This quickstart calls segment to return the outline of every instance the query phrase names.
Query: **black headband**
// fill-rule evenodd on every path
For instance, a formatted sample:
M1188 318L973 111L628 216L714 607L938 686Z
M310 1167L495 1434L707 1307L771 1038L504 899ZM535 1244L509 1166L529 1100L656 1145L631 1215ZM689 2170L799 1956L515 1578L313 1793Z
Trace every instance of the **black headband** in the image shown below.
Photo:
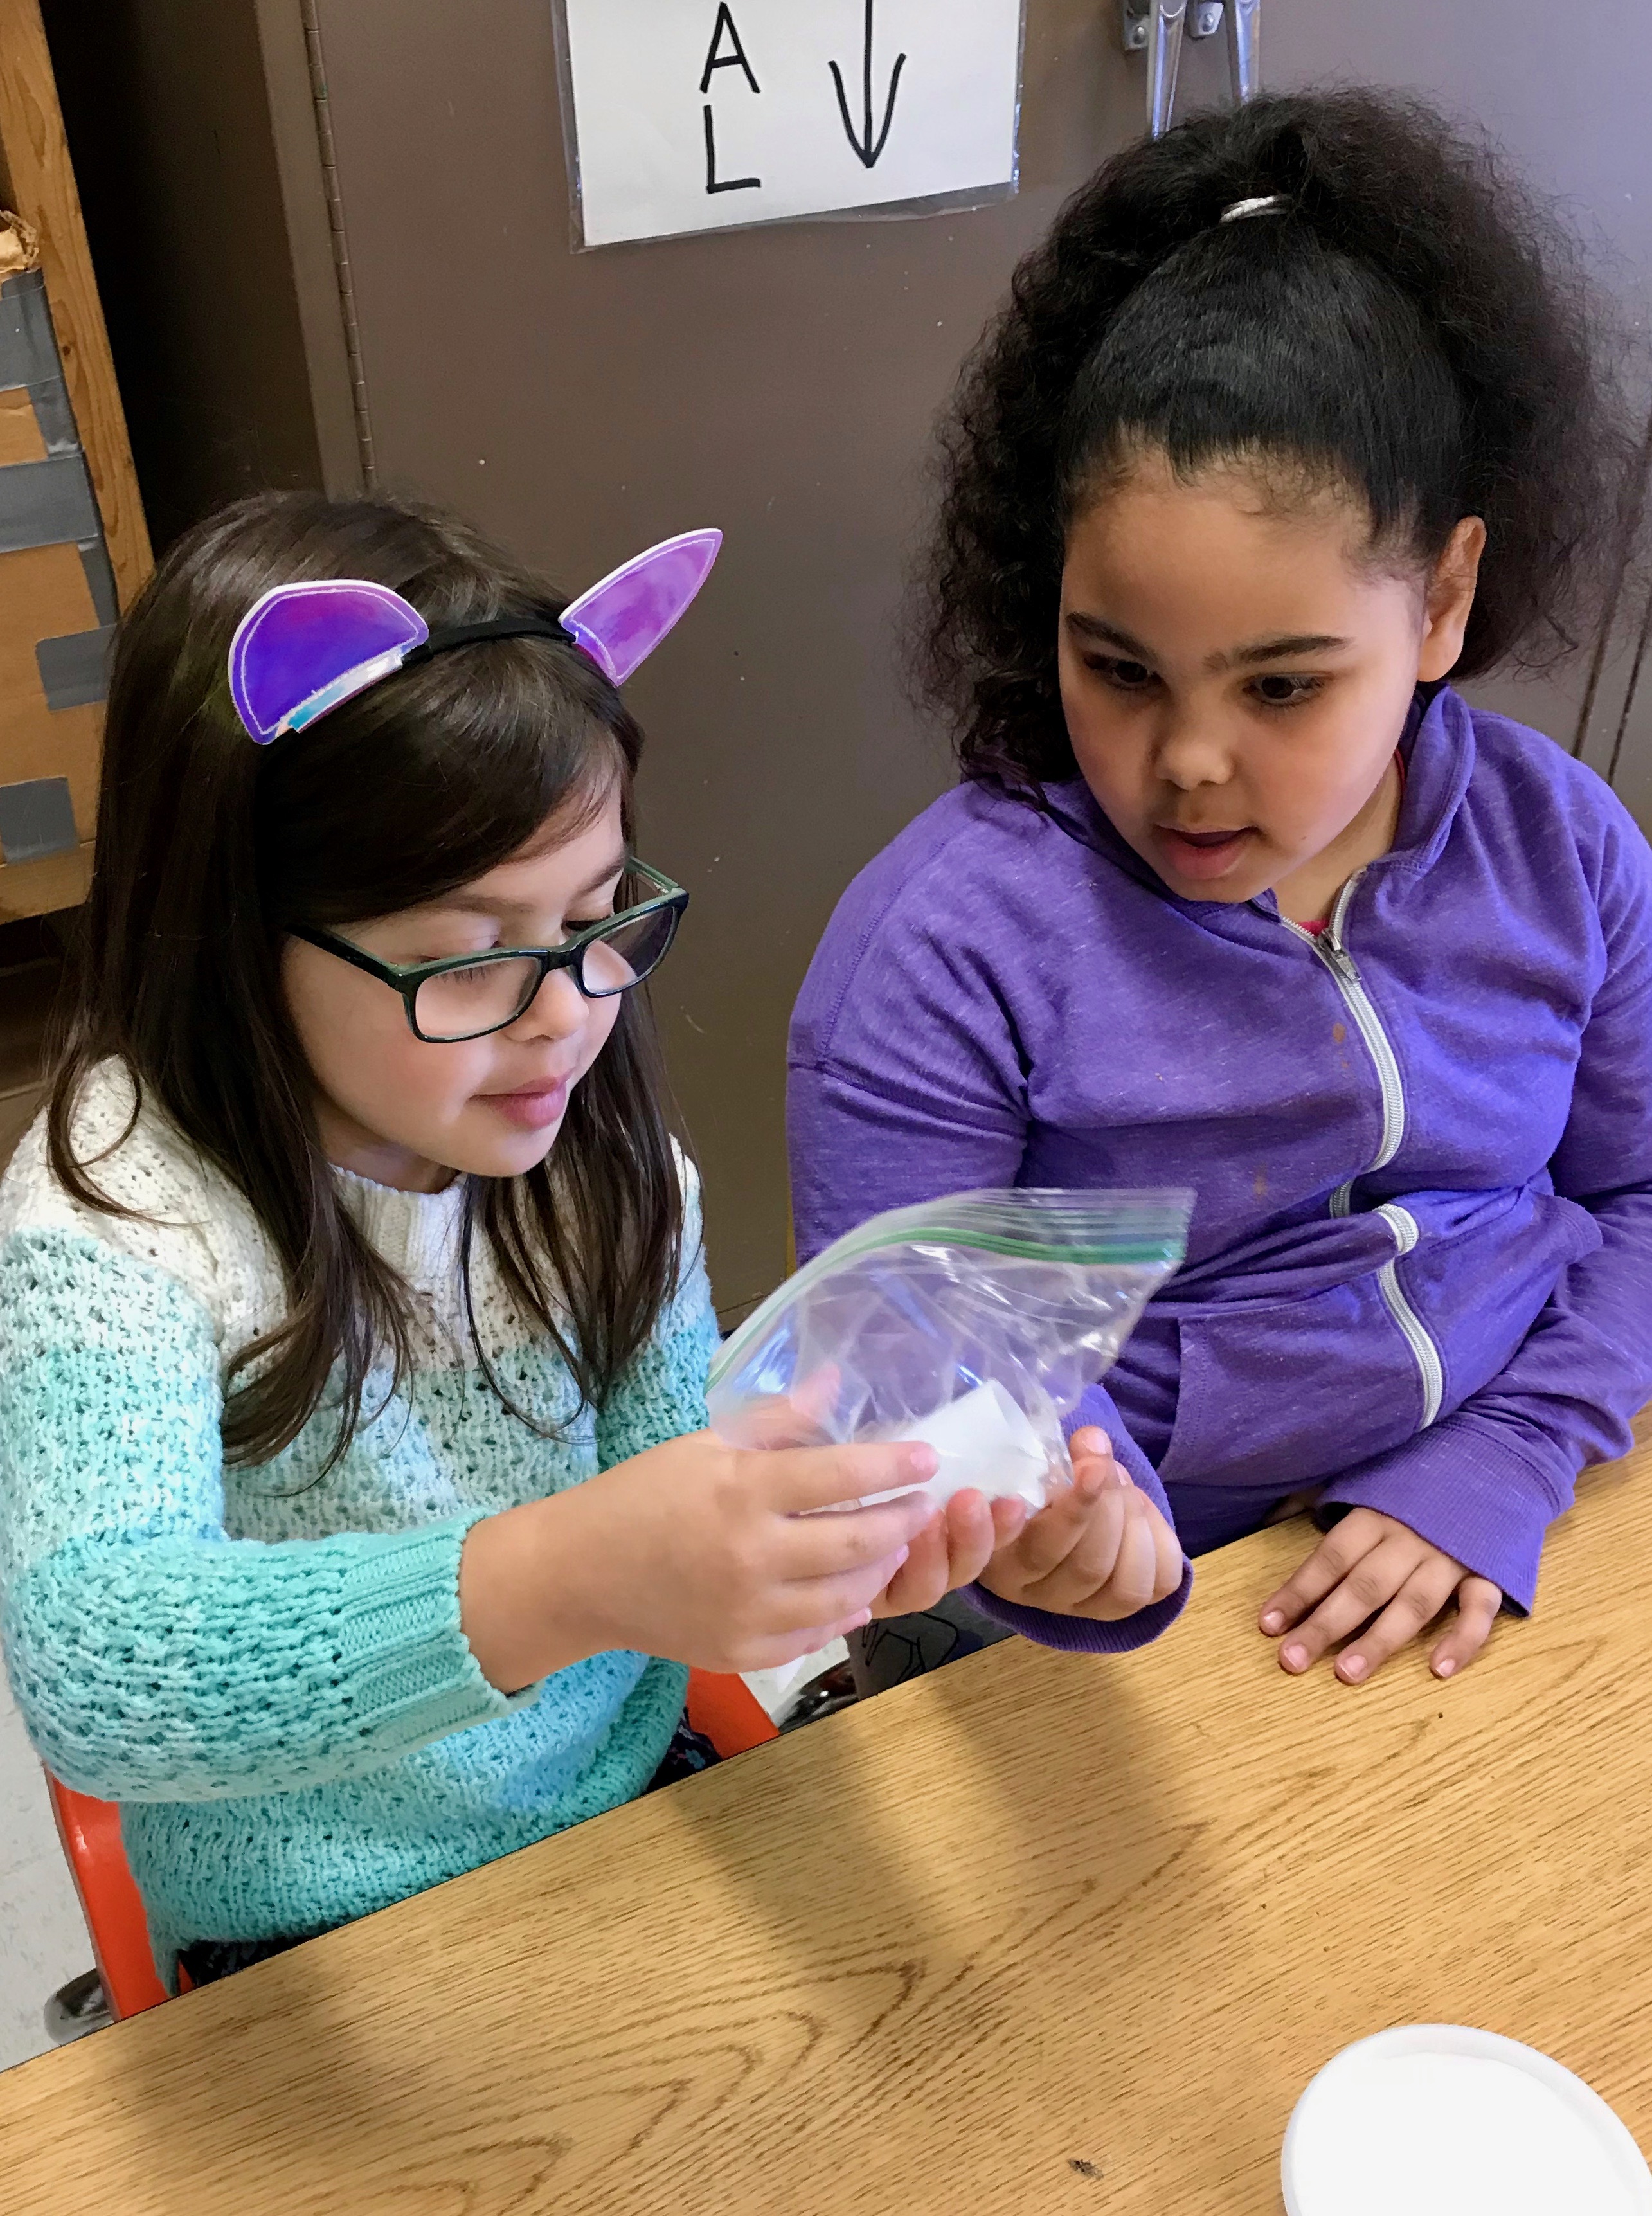
M521 637L543 637L570 645L578 643L563 626L544 618L507 616L476 623L433 628L425 642L407 651L400 666L408 668L424 662L443 651L487 640Z

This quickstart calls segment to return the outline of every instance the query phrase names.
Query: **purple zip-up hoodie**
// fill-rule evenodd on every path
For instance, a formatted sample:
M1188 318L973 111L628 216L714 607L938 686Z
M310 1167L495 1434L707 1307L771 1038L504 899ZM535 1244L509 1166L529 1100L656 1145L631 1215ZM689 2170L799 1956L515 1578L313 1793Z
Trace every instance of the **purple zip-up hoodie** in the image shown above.
M1049 814L967 784L936 802L857 877L840 904L807 976L792 1027L789 1114L799 1256L804 1259L875 1211L973 1187L1189 1185L1198 1196L1188 1259L1075 1420L1101 1424L1136 1480L1167 1506L1190 1554L1252 1530L1285 1496L1319 1487L1321 1505L1365 1505L1396 1517L1530 1609L1546 1525L1569 1505L1579 1468L1627 1450L1631 1419L1652 1393L1652 853L1612 791L1550 741L1443 690L1414 709L1403 744L1408 774L1395 847L1349 883L1318 941L1280 917L1271 894L1244 905L1182 901L1120 840L1081 780L1047 787ZM1090 1624L973 1595L997 1619L1050 1645L1115 1652L1154 1636L1185 1606L1191 1571L1176 1595L1120 1625Z

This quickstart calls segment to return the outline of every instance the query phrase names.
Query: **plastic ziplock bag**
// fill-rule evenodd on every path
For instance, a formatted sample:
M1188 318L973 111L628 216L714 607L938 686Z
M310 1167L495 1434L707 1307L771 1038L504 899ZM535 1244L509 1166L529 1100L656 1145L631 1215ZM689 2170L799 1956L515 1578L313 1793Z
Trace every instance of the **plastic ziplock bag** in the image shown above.
M775 1443L774 1404L789 1399L803 1421L787 1435L828 1443L924 1440L937 1449L942 1466L924 1488L940 1504L967 1487L1023 1499L1035 1511L1072 1474L1061 1423L1115 1361L1150 1297L1182 1261L1194 1196L1181 1191L1096 1191L1029 1189L974 1191L882 1214L849 1233L778 1289L721 1348L711 1366L708 1400L714 1429L729 1443L754 1447Z

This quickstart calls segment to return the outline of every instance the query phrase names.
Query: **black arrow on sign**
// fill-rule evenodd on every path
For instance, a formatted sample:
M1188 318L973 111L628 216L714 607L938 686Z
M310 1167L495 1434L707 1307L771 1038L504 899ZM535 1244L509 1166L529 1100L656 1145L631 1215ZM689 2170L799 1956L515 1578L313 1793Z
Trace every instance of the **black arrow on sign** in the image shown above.
M863 90L864 131L857 137L850 111L843 75L835 60L830 65L844 126L854 151L866 168L872 169L881 157L890 132L899 85L907 57L903 52L894 64L881 132L874 140L874 101L873 91L874 24L875 0L866 0L865 15Z

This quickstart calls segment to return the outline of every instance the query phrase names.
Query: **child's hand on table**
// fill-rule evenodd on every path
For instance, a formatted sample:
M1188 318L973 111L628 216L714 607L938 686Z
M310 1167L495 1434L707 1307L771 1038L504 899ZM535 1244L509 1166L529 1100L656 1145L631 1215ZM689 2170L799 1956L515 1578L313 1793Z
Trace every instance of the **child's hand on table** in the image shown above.
M1326 1535L1299 1570L1265 1603L1259 1622L1265 1635L1291 1634L1280 1649L1280 1665L1296 1675L1307 1671L1330 1646L1367 1627L1336 1660L1336 1675L1348 1684L1365 1684L1390 1657L1424 1631L1455 1597L1456 1620L1431 1651L1430 1667L1442 1679L1466 1666L1485 1646L1503 1601L1502 1591L1428 1542L1398 1520L1365 1508L1354 1508Z
M1118 1465L1104 1432L1087 1427L1072 1436L1074 1483L1035 1516L1014 1500L988 1503L978 1491L959 1493L911 1543L906 1560L873 1610L880 1617L931 1609L944 1592L977 1580L1002 1600L1049 1611L1104 1621L1121 1620L1177 1591L1183 1574L1182 1548L1168 1524Z

